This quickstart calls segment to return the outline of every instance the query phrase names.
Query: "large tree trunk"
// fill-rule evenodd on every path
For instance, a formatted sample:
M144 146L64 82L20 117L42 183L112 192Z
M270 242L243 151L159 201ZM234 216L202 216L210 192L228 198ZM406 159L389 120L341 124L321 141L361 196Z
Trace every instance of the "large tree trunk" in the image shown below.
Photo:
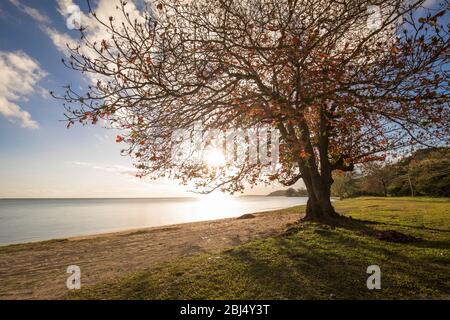
M328 183L324 183L320 177L312 177L309 173L304 175L304 180L308 193L308 198L306 210L305 220L310 220L326 222L339 218L339 216L334 209L331 203L330 194L331 196L331 189L332 179L328 180Z
M306 154L298 159L298 163L300 172L308 193L308 199L305 220L313 220L328 223L340 217L335 211L331 203L331 186L333 182L332 175L333 169L328 158L328 149L329 139L328 134L329 126L323 107L320 114L319 159L316 160L314 147L311 142L311 136L307 121L303 115L300 116L300 137L297 136L294 128L288 124L287 128L282 125L279 126L280 131L285 140L291 145L295 155Z
M309 197L307 203L306 211L305 220L310 220L321 221L326 222L330 220L333 220L339 217L339 216L334 209L331 203L331 199L328 197L322 197L318 198L314 193L309 193Z

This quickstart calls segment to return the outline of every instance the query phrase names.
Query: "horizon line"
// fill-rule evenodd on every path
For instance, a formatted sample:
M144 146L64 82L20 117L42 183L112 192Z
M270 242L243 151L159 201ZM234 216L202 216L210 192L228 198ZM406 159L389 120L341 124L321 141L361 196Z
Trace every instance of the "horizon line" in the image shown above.
M4 198L0 197L0 200L112 200L116 199L120 200L141 199L192 199L199 198L202 196L208 196L206 195L200 195L198 196L177 196L155 197L49 197L51 198L45 197L24 197L8 198L10 197ZM268 194L258 194L254 195L252 194L250 195L230 195L230 197L243 197L264 196L268 196Z

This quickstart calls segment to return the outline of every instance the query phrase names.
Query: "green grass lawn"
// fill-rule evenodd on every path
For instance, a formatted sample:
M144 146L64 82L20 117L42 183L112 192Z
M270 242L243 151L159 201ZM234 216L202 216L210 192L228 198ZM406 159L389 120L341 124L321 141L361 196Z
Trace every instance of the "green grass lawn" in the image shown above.
M205 254L171 262L154 269L128 275L123 278L83 290L68 298L107 299L409 299L450 298L450 199L414 198L359 198L335 202L335 206L340 213L352 218L335 227L306 222L286 227L288 232L235 247L219 254ZM423 240L408 243L392 243L376 239L371 235L381 230L395 230ZM381 290L368 290L366 286L367 275L366 270L369 265L379 265L381 269ZM305 207L297 207L285 210L302 212Z

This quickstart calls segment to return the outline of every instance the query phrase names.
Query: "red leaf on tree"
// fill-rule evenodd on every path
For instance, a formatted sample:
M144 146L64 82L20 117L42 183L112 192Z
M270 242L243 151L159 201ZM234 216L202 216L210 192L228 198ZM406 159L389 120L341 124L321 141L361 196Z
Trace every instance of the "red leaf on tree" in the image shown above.
M292 40L294 46L299 46L301 43L300 39L298 38L300 37L295 36Z
M309 154L306 152L304 151L306 150L301 150L300 153L300 157L303 159L307 158Z

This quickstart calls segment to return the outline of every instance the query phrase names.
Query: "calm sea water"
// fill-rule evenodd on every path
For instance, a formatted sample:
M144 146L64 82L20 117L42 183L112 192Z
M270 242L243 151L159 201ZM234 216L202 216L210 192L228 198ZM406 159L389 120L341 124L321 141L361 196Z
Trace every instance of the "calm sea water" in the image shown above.
M273 197L255 196L241 197L208 196L200 198L159 198L137 199L22 199L18 200L0 199L0 244L8 244L94 234L135 228L159 226L189 222L209 220L239 216L246 213L279 209L306 203L307 198L297 197Z

